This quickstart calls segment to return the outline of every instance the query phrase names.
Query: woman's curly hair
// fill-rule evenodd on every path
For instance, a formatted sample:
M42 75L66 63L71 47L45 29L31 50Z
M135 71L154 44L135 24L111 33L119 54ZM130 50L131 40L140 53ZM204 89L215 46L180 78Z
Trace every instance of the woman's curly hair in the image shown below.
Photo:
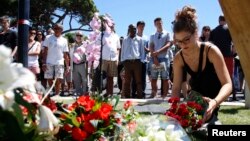
M196 11L193 7L189 6L184 6L182 9L182 10L177 11L176 15L175 16L175 21L173 23L173 31L174 33L178 32L185 31L189 32L193 34L197 29L197 25L196 18L197 20Z

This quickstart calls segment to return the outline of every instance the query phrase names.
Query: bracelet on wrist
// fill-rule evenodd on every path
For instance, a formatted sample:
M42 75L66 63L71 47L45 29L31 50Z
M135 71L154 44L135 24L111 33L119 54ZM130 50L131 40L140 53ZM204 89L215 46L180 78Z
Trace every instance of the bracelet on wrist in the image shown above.
M216 99L212 99L216 102L217 107L218 105L218 101Z

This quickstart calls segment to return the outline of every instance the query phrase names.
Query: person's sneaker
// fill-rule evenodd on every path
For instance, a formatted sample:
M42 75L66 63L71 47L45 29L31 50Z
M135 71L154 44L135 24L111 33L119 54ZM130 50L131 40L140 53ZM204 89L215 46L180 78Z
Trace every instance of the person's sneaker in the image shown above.
M59 95L60 96L65 96L65 94L63 90Z

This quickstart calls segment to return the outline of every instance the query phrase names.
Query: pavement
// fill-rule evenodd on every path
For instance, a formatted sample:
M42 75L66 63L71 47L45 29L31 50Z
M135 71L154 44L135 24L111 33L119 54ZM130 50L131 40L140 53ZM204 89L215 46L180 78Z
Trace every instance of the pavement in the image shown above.
M169 90L169 93L165 99L163 99L160 97L153 98L149 98L151 93L151 85L149 80L147 77L146 89L145 91L146 95L146 99L129 99L138 103L154 103L156 104L164 102L171 96L171 90ZM233 101L232 99L232 95L230 96L228 100L222 103L221 105L228 105L241 106L245 106L245 102L244 93L240 92L237 92L236 95L237 101ZM74 96L54 96L51 98L57 101L65 103L69 103L75 100L77 98ZM115 77L114 82L114 94L112 95L120 95L120 91L117 86L117 80ZM158 87L159 89L160 87L160 81L159 79L157 83ZM121 99L121 101L125 101L128 99ZM105 93L105 89L102 93L104 94ZM161 90L158 90L158 94L160 91ZM64 94L67 95L67 93Z

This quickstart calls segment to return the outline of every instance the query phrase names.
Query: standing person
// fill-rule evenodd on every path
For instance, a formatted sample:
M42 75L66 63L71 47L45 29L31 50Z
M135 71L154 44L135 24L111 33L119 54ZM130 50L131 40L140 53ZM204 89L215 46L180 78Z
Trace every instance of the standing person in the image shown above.
M63 27L62 25L57 23L57 24L54 25L54 29L53 30L55 31L54 35L51 35L46 38L44 42L44 46L43 69L45 72L44 76L48 81L48 82L51 87L53 83L53 79L57 78L55 86L55 93L57 96L60 92L61 82L64 77L64 61L66 64L66 72L69 72L69 61L68 52L69 52L67 39L65 39L62 35Z
M29 33L28 50L28 66L29 70L31 70L36 77L36 79L38 79L40 74L40 70L39 61L38 61L41 50L41 46L40 42L39 42L35 40L36 34L36 30L31 27L30 26Z
M10 26L10 18L7 16L3 16L0 18L0 22L2 27L2 31L0 31L0 45L4 45L12 50L11 56L12 56L15 61L15 57L17 50L17 32L11 29Z
M107 77L107 87L105 96L111 95L111 96L113 95L113 91L114 83L113 79L118 76L118 61L119 51L121 47L120 44L120 40L119 36L115 33L114 26L114 24L111 28L111 32L108 32L108 30L104 31L104 34L102 40L103 47L102 52L102 71L104 71L106 73ZM101 44L101 37L100 37L97 42L97 44Z
M162 19L158 17L154 20L154 24L156 28L156 33L150 36L150 41L149 46L151 54L151 78L152 78L151 83L152 89L151 98L156 97L158 88L157 85L157 81L159 73L161 77L161 78L163 82L162 87L163 85L163 90L162 97L164 98L167 96L169 87L169 69L170 65L168 55L168 48L173 45L172 44L170 41L170 36L168 32L163 29L163 24ZM160 68L162 69L157 69Z
M73 83L75 90L75 94L79 96L87 92L87 86L88 88L87 79L87 68L86 55L84 54L80 55L80 59L82 60L74 61L77 59L74 59L74 58L76 54L74 54L79 52L77 51L81 48L85 48L84 45L87 45L83 43L83 36L82 32L78 31L75 34L75 41L70 49L70 65L73 76Z
M54 34L54 30L51 28L49 28L46 33L47 35L45 36L53 35Z
M225 62L230 75L231 79L233 79L234 61L234 52L231 35L226 22L224 16L219 16L219 24L216 28L211 31L209 40L217 46L220 50L224 57ZM236 100L236 93L234 89L233 92L233 100Z
M133 75L136 82L137 98L143 98L142 89L141 72L142 74L142 62L144 61L145 51L143 42L142 38L136 35L136 28L135 26L131 24L130 26L129 24L128 35L123 41L121 53L121 61L123 62L125 73L124 80L124 86L122 92L122 97L130 98L131 96L131 81L133 77Z
M138 21L137 24L137 36L141 37L143 41L145 53L144 58L142 64L142 71L141 75L142 81L142 89L143 97L145 97L146 82L147 66L147 53L149 52L148 45L148 37L145 35L143 33L145 25L145 22L143 21ZM136 97L136 93L135 95L136 90L136 86L135 79L133 79L132 84L132 97Z
M42 86L46 89L47 87L47 81L44 77L44 72L42 68L42 66L43 62L42 64L43 58L42 59L44 50L43 46L43 43L45 39L45 36L43 32L39 30L38 30L36 35L35 40L39 42L41 45L41 50L40 52L38 61L39 61L40 72L40 76L39 76L38 80L41 81Z
M207 109L203 118L203 122L209 122L209 124L217 124L218 119L217 115L218 115L219 106L222 102L228 98L232 90L232 84L223 56L217 46L214 45L208 42L204 43L199 41L197 35L196 10L190 6L186 6L176 13L175 21L173 24L173 30L175 38L175 44L182 48L175 56L173 65L174 71L174 77L173 86L172 97L178 97L181 89L181 85L183 81L183 67L191 77L189 82L192 90L196 91L202 94L203 98L208 104Z
M120 48L119 55L118 69L118 73L117 80L119 90L119 94L121 94L122 90L122 83L123 85L122 79L120 75L122 71L123 67L123 65L121 61L121 50ZM122 46L122 43L124 38L122 35L120 38L120 46Z
M203 42L209 41L210 33L211 31L209 26L203 26L201 36L199 38L200 41Z

